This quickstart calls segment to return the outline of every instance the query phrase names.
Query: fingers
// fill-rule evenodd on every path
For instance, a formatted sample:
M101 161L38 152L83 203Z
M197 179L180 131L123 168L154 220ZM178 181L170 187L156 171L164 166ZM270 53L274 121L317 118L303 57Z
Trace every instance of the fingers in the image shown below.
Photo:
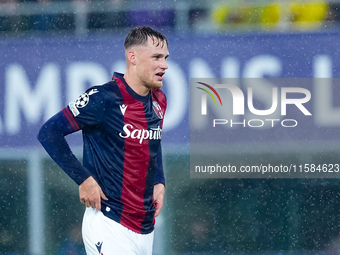
M86 207L91 207L96 209L100 211L101 207L101 205L100 200L92 201L94 200L83 200L79 201L83 204L85 204Z
M156 209L155 212L155 217L157 217L160 213L163 206L163 203L161 203L157 200L154 201L155 209Z
M101 204L100 199L90 200L92 199L82 199L80 200L83 205L84 203L86 207L91 207L96 209L99 210L101 209Z
M91 207L96 209L99 210L101 209L101 199L108 200L108 199L101 189L97 182L91 177L90 177L82 183L79 187L79 195L81 203L85 204L87 208L88 207Z
M102 190L100 190L100 197L105 200L109 200L108 199Z
M96 210L101 210L101 205L100 201L98 202L93 202L93 203L92 207L98 209Z
M160 213L163 206L163 204L165 189L164 184L159 183L161 184L156 184L154 187L154 194L153 192L154 197L155 211L155 217L157 217Z
M155 217L157 217L159 215L160 211L160 209L156 209L155 213Z

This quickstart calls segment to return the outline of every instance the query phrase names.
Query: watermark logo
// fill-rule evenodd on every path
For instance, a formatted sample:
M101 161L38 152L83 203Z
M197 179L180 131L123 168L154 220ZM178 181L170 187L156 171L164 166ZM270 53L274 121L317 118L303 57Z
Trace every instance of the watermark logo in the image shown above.
M283 127L293 127L297 126L298 122L296 119L283 119L283 117L287 116L287 109L288 107L302 116L311 116L312 114L307 108L307 104L311 99L311 93L308 89L300 87L271 86L267 88L261 99L267 102L265 109L260 109L256 105L256 100L258 100L259 91L257 91L257 99L254 90L259 89L259 87L253 86L248 86L244 92L239 86L228 84L216 84L212 86L202 82L195 82L206 87L207 88L197 87L196 88L206 92L201 94L201 116L207 115L207 93L217 106L217 100L215 100L216 95L222 107L222 98L220 97L220 93L227 93L231 96L232 100L230 100L231 105L226 107L231 107L233 118L227 119L217 118L213 120L212 126L215 127L218 125L227 125L233 126L240 125L244 127L268 127L269 124L272 128L277 123L281 123ZM234 121L243 116L248 116L250 115L256 118L248 119L245 118L240 121ZM230 109L220 108L221 115ZM280 118L272 118L273 114ZM218 94L216 89L220 89Z
M250 78L229 78L190 78L190 178L336 178L339 168L338 164L329 161L329 151L336 151L336 144L337 130L340 125L340 103L338 99L340 94L340 79L318 78L280 78L272 77ZM318 155L318 157L307 157L310 162L302 162L300 155ZM326 160L322 163L323 154Z
M207 99L206 94L202 94L202 102L201 113L202 115L206 115L207 113ZM221 97L220 96L215 89L211 86L205 83L201 82L196 82L198 83L202 85L203 85L211 90L217 97L219 101L221 106L223 106L222 103ZM197 88L204 91L205 92L211 97L215 104L216 106L217 104L217 103L212 93L208 90L204 88L199 87L195 87Z

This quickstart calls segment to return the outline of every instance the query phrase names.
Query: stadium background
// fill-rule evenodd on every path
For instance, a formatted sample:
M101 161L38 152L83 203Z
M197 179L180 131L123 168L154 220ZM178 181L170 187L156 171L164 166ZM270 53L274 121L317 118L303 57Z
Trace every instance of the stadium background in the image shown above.
M190 78L235 77L324 78L339 77L339 1L164 1L19 1L1 1L0 10L0 177L0 254L67 254L66 250L81 254L78 250L81 245L79 230L84 209L78 198L78 188L47 156L36 141L36 134L43 121L80 94L90 85L106 82L114 71L124 71L123 39L130 27L137 25L150 25L167 34L171 54L164 89L168 96L169 104L164 131L164 158L166 169L167 185L165 206L156 224L155 254L340 254L339 179L189 179L189 118ZM244 138L240 129L229 153L231 162L249 161L254 164L264 161L274 165L283 159L298 164L307 162L338 163L338 140L337 130L340 125L339 104L339 88L331 87L322 99L330 102L332 113L324 113L326 126L320 127L315 117L305 132L293 140L286 141L284 136L277 138L274 143L258 144ZM68 138L77 156L81 157L81 135L73 135ZM247 154L233 152L232 147L241 145L248 147Z

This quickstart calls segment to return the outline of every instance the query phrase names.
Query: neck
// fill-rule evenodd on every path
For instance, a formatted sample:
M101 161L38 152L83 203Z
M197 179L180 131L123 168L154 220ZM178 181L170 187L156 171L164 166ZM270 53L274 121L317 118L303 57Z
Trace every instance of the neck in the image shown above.
M145 96L149 93L149 89L144 86L138 82L138 80L131 77L128 72L126 74L125 72L124 78L126 82L137 94L141 96Z

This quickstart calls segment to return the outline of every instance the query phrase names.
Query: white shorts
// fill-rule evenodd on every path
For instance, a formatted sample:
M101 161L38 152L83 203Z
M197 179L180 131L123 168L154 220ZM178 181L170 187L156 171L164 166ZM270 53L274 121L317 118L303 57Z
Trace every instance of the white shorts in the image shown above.
M87 208L84 215L82 229L83 239L87 255L152 255L154 232L147 234L139 234L127 228L103 215L103 213L93 208Z

